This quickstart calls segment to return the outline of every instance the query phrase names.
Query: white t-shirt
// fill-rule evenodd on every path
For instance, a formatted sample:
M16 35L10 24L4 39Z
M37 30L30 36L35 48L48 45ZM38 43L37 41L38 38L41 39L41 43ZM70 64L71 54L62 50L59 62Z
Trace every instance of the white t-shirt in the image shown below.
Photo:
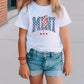
M61 17L58 19L56 17L55 13L52 13L52 11L51 4L46 6L42 6L37 4L36 2L32 1L32 3L28 5L28 10L26 14L26 7L22 8L15 23L16 26L19 27L24 28L22 29L28 30L27 35L26 48L26 52L29 52L30 49L33 48L39 51L55 52L57 53L62 51L63 49L63 45L61 41L60 34L59 36L60 28L61 27L67 25L72 22L71 21L71 20L64 6L61 3L61 7L62 7L64 12L64 16L63 18ZM61 16L61 12L60 15Z

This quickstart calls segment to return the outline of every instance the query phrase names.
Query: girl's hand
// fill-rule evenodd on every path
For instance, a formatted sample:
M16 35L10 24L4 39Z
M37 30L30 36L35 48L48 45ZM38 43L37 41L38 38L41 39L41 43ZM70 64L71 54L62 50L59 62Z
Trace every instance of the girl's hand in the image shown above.
M66 76L70 74L72 69L72 65L71 61L67 60L64 61L63 72L65 73L65 77Z
M29 74L30 76L29 69L29 68L27 64L23 64L25 65L20 65L19 71L19 75L21 75L21 77L28 79Z

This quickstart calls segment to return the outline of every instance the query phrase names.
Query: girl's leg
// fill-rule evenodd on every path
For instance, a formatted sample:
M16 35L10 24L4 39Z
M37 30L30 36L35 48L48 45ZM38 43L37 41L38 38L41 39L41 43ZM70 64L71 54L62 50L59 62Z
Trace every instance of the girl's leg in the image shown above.
M62 84L62 76L59 77L59 78L55 76L55 77L48 76L46 75L47 84Z
M35 76L29 76L30 82L30 84L43 84L43 72L42 74Z

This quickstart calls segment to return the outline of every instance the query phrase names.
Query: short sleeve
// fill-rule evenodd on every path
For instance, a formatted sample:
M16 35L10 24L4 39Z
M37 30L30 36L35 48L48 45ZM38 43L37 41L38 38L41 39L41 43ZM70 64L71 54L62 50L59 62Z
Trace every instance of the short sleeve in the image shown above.
M28 30L28 24L29 20L28 22L29 17L28 19L28 13L26 11L26 6L23 8L22 8L18 15L17 19L16 20L15 24L17 27L21 27L23 29Z
M60 27L62 27L71 23L71 20L67 12L66 8L62 5L61 6L63 10L63 17L60 17L59 24ZM62 13L59 14L62 15Z

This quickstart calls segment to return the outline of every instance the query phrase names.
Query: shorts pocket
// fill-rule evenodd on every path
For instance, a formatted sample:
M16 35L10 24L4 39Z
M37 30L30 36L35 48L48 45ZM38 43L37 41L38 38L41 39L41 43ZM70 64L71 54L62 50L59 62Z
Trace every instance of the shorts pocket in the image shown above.
M52 57L53 60L58 61L62 61L62 52L58 53L54 53Z
M32 54L28 53L26 54L27 60L33 60L34 59Z

